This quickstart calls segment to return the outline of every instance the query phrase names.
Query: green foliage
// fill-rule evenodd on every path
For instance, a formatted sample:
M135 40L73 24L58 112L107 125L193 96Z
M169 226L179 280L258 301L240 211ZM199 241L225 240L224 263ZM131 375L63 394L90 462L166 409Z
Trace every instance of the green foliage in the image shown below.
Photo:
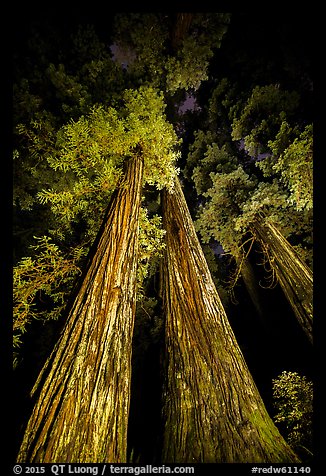
M214 135L209 131L205 132L201 130L196 130L198 131L194 131L194 138L193 142L189 145L189 149L187 157L187 162L183 171L183 172L188 179L192 179L193 169L200 164L206 151L208 146L214 141ZM201 193L201 187L198 191L198 193Z
M215 173L211 172L205 182L205 169L200 169L199 175L195 167L193 177L196 187L199 191L208 184L213 183L207 191L201 194L206 201L199 206L195 226L205 244L213 239L220 243L225 251L232 254L236 259L243 255L242 247L248 232L251 233L253 223L258 217L275 225L285 237L290 240L294 239L298 253L308 265L312 265L312 245L311 240L312 218L311 210L299 211L293 208L289 199L289 194L279 181L275 178L270 182L259 181L255 175L246 173L242 167L238 166L235 170L225 173ZM301 240L297 243L296 235Z
M192 15L192 20L189 32L182 40L179 48L175 55L168 58L165 66L166 70L166 91L173 93L180 89L190 90L194 91L198 90L203 81L208 80L208 68L210 59L213 57L215 49L219 48L223 36L226 31L230 17L228 13L208 14L203 14L197 13Z
M279 230L295 247L299 254L310 267L312 263L312 194L313 190L312 173L312 126L308 126L300 133L300 123L295 122L300 99L297 92L282 90L279 84L252 87L247 97L243 91L237 98L237 85L231 83L228 78L222 78L213 89L207 112L206 129L195 132L193 141L190 145L185 170L186 176L193 181L200 203L196 225L203 241L216 240L223 246L224 250L237 258L242 256L243 241L247 239L246 234L251 232L251 223L259 216L276 225ZM230 142L243 141L237 150ZM248 154L257 159L248 161Z
M274 405L277 412L274 418L275 423L279 423L285 428L286 438L291 446L296 450L307 454L307 452L311 454L312 446L312 436L313 398L313 383L304 376L300 376L297 372L291 372L283 371L279 377L273 380L273 393Z
M173 56L169 58L166 64L166 85L167 91L174 93L179 89L192 90L196 91L202 82L208 79L207 71L208 69L209 60L213 55L211 47L207 44L200 44L197 38L190 36L184 39L181 50L178 52L177 57Z
M260 182L250 195L247 200L243 203L241 216L240 214L234 222L234 229L243 233L249 231L251 223L259 216L261 211L265 216L267 213L267 218L269 222L279 223L281 215L280 211L288 208L287 195L285 191L280 186L275 178L272 183Z
M120 123L115 110L111 108L105 112L101 107L94 107L87 116L82 116L76 121L71 121L57 132L55 145L45 156L48 170L52 170L52 177L57 179L57 183L52 181L54 187L43 189L37 193L37 200L43 205L49 204L52 212L60 224L54 233L62 239L66 232L71 232L73 223L78 219L83 220L88 224L86 232L90 237L94 238L96 233L92 227L99 224L98 220L93 218L102 216L112 192L116 187L121 176L121 169L123 158L119 155L123 147L121 143L121 136L124 130ZM115 134L118 129L121 135Z
M149 83L155 87L161 87L162 61L165 57L165 46L168 36L168 26L166 21L161 21L160 16L154 13L128 13L116 15L114 25L114 32L115 42L120 51L124 52L124 61L128 62L128 74L135 80L142 84Z
M78 245L86 251L96 236L112 193L118 185L124 186L122 178L124 160L137 153L141 153L144 163L144 184L155 185L157 189L172 187L177 170L175 164L178 155L176 148L178 142L172 126L165 120L163 96L151 88L140 87L138 91L125 90L119 110L112 107L94 106L77 120L71 120L56 131L39 122L18 126L19 132L26 142L25 150L15 152L15 161L34 166L29 170L23 169L22 182L29 186L30 195L24 197L23 188L17 191L17 202L32 212L37 203L51 211L53 228L48 232L57 242L69 247ZM22 258L15 270L15 328L17 332L16 344L21 342L20 335L25 331L26 325L34 318L57 318L63 310L64 299L71 288L77 265L74 259L61 256L58 246L51 243L49 236L37 246L33 246L34 257ZM161 219L157 214L149 218L145 209L141 209L138 278L139 293L141 293L144 279L154 273L164 246ZM39 303L46 296L47 304L46 311ZM46 183L51 183L52 187L42 188ZM26 181L26 176L30 177L30 182ZM65 283L64 292L60 289Z
M280 173L282 182L286 185L290 192L289 202L299 210L308 209L312 209L313 205L313 129L312 125L307 126L301 134L291 143L286 147L284 147L284 135L286 138L289 127L287 123L282 123L281 129L274 142L270 141L269 146L277 160L273 168L275 172Z
M230 14L194 13L189 30L174 50L171 46L172 15L168 14L133 13L115 15L115 39L104 45L92 27L81 27L59 45L61 39L43 34L35 35L18 61L18 79L14 85L14 202L19 218L27 216L37 243L32 245L30 254L21 259L14 268L14 340L16 364L19 349L33 319L45 322L62 317L67 300L80 273L90 244L95 238L112 193L122 181L123 162L140 149L144 160L144 195L147 191L146 184L158 190L173 187L180 143L165 115L165 103L176 104L186 91L195 92L209 78L205 88L217 85L207 102L207 88L204 92L206 121L190 146L185 173L194 183L201 205L195 227L206 244L216 240L235 257L243 257L244 242L251 223L261 211L288 237L297 236L296 247L311 264L312 182L312 126L299 127L292 118L299 102L298 93L283 90L277 85L250 87L249 98L241 82L240 87L227 78L212 78L209 63L226 30ZM137 280L138 287L133 359L142 358L150 345L160 342L164 335L164 318L159 314L159 302L149 295L147 283L153 283L165 245L161 217L147 212L157 213L157 206L147 203L140 211ZM294 373L285 372L274 382L274 396L277 413L275 421L285 427L289 442L296 448L311 448L312 383ZM204 252L224 305L231 301L220 276L228 278L230 257L216 260L211 248L204 244ZM266 151L268 156L256 162L264 177L260 180L242 161L244 154L231 141L244 140L245 151L254 157ZM114 62L108 46L113 42L120 49ZM46 229L47 237L35 231L41 225ZM234 63L240 60L231 56Z
M176 148L179 142L171 124L167 122L164 113L165 106L162 95L153 89L141 87L138 91L128 90L124 92L120 109L98 105L92 107L87 115L83 115L77 120L71 120L56 132L45 121L33 122L29 125L20 125L17 129L27 143L24 161L20 159L20 151L16 151L17 175L21 173L17 163L23 162L24 183L28 188L29 194L17 186L15 198L21 207L31 208L36 199L43 205L49 205L54 216L58 219L60 224L53 232L62 239L64 235L72 230L73 223L82 219L86 224L85 234L94 239L99 221L105 209L111 194L121 179L123 161L134 154L136 145L140 145L144 162L144 183L153 184L159 189L172 187L174 178L178 171L175 164L179 154ZM46 183L51 183L51 187L45 188ZM31 195L30 190L36 194Z
M140 146L144 160L144 184L154 185L159 189L172 187L174 177L178 170L175 165L179 155L177 151L178 141L172 125L167 122L164 113L165 106L162 93L151 88L140 87L137 91L125 89L129 82L118 64L112 60L110 49L99 38L92 27L81 27L69 37L64 35L53 42L51 36L35 30L22 55L15 64L18 81L14 86L15 134L14 170L14 199L19 223L23 211L32 231L29 235L47 233L58 243L67 247L82 244L87 247L95 238L112 193L121 181L123 161L134 154L136 146ZM143 222L148 244L154 231L149 231L150 225L159 229L158 218ZM143 276L150 274L156 260L147 258L146 267L143 262ZM153 254L158 245L153 243L144 245L144 254ZM160 42L157 32L151 39L141 30L143 44L149 41ZM151 61L157 61L156 49L152 47ZM146 54L150 51L146 46L143 59L146 70ZM34 248L35 260L38 253ZM40 215L44 221L39 223Z
M138 296L143 295L143 285L145 278L153 275L157 269L158 261L162 256L165 246L164 239L165 231L162 227L162 219L160 215L155 215L151 218L148 217L148 211L142 207L140 211L139 230L138 259L138 267L137 271L138 275Z
M239 140L243 139L245 148L251 156L256 157L261 153L268 151L267 144L271 137L275 137L282 123L287 115L291 115L298 106L299 102L299 95L294 91L284 91L277 85L272 84L264 87L257 86L253 88L251 95L239 112L239 117L234 118L232 126L232 136L233 140Z
M202 194L213 185L211 174L212 172L219 173L227 173L235 170L238 162L236 158L230 155L225 145L220 148L214 140L214 136L211 132L195 131L195 141L190 145L185 172L188 176L192 170L191 178L194 182L198 194Z
M13 175L14 179L13 198L13 202L17 210L24 210L32 212L33 208L37 205L37 194L46 184L56 185L57 181L57 177L49 167L46 160L46 156L52 151L56 140L56 121L53 115L45 111L36 111L28 121L23 123L18 123L14 129L16 142L13 157Z
M212 91L211 96L209 100L208 115L208 123L213 123L217 124L224 116L228 116L231 120L233 117L232 113L234 109L234 98L232 101L232 87L229 80L225 77L220 80L216 86Z
M171 53L171 45L170 30L177 27L169 15L148 13L131 13L117 15L115 22L115 33L116 43L120 49L128 53L129 60L127 70L132 79L142 84L150 84L163 90L168 93L173 94L178 90L197 90L202 82L208 78L207 73L209 61L213 55L214 49L218 48L225 32L229 21L229 14L225 13L211 14L213 13L203 14L197 13L191 14L192 18L189 30L182 38L176 52Z
M195 225L197 230L201 235L203 241L207 243L212 238L220 242L225 251L237 256L242 243L242 236L239 231L235 226L236 220L239 216L243 207L256 185L256 180L252 178L240 167L229 173L211 173L210 175L213 185L208 191L203 194L208 200L199 210L199 217L196 221Z
M238 87L234 84L230 83L229 79L223 77L212 90L211 96L208 102L208 105L204 105L205 109L207 109L206 121L208 130L212 131L214 135L214 141L221 147L227 147L229 152L234 154L239 152L235 144L231 135L233 119L241 114L242 107L243 107L241 99L246 95L242 87Z
M13 290L14 306L13 313L14 347L18 348L22 342L20 337L26 332L28 325L34 319L40 319L45 321L58 318L65 306L68 297L76 278L81 273L79 265L86 252L81 246L71 250L69 255L64 255L57 245L51 241L50 237L45 236L41 237L34 237L37 243L31 247L35 258L29 257L23 257L14 269L13 274Z
M84 89L86 94L80 103L82 107L84 103L90 106L96 104L109 104L119 100L121 93L126 86L121 68L113 61L109 46L100 40L92 25L85 25L79 27L71 38L72 45L71 50L71 57L68 62L70 69ZM83 112L83 108L79 108L79 115Z
M38 243L30 247L33 256L23 257L14 268L14 278L13 282L14 296L14 347L16 348L15 363L17 363L18 349L22 343L22 336L33 319L37 319L45 321L61 318L68 297L78 276L81 272L80 267L88 251L89 246L79 246L70 249L69 255L65 255L49 236L33 237ZM146 299L143 290L144 279L153 275L157 269L158 261L161 256L165 246L164 241L165 230L162 229L162 218L156 214L150 219L146 209L141 208L139 230L140 228L139 244L138 267L137 273L138 281L138 300Z
M29 121L31 113L41 108L55 115L61 124L72 118L76 119L96 103L106 104L118 99L122 90L125 86L123 79L123 73L116 63L112 60L109 46L104 44L97 35L92 25L77 26L75 31L67 32L60 31L55 32L50 29L45 33L40 25L30 31L28 39L22 53L18 55L14 64L17 81L14 85L14 117L16 122ZM57 35L54 39L53 35Z
M91 96L84 84L79 81L79 78L72 74L67 73L64 64L58 64L58 67L51 63L46 70L46 75L51 85L56 91L56 96L61 105L62 111L66 117L73 117L87 110L88 105L91 103Z
M56 125L54 116L50 113L46 111L38 111L26 122L17 124L14 131L18 137L20 147L26 148L29 154L34 160L42 158L43 154L47 152L53 145L55 139Z
M163 93L157 91L150 87L141 87L137 90L127 90L124 94L125 108L124 112L126 127L131 142L133 146L140 144L144 161L144 181L151 185L155 185L159 190L165 187L169 189L173 188L174 178L179 171L175 166L176 162L180 155L176 148L181 142L177 137L172 125L166 119L164 112L165 106Z
M15 122L18 123L22 122L26 118L31 118L36 112L40 110L43 102L41 98L36 94L31 92L31 85L29 80L25 78L21 78L17 83L13 84L13 109Z

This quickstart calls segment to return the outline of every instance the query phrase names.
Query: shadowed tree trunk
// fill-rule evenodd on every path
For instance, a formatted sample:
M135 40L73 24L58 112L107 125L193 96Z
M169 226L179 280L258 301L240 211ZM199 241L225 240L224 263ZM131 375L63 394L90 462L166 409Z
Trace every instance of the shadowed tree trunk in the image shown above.
M248 257L244 257L242 260L235 258L236 262L240 269L240 273L247 291L252 302L254 306L260 321L264 328L266 324L264 316L263 305L260 295L259 288L253 269Z
M166 231L166 246L165 261L162 268L162 294L166 318L166 379L163 397L163 412L164 434L162 460L168 463L227 462L297 462L298 458L286 443L269 416L242 355L213 282L190 216L181 186L177 179L174 194L164 191L162 199L164 227Z
M311 342L313 341L313 332L312 328L313 318L313 277L312 272L309 268L300 258L290 244L278 230L275 226L267 222L263 219L259 220L257 218L252 227L252 231L260 243L265 254L268 258L271 267L271 271L275 273L285 295L291 305L296 316L303 330Z
M193 17L193 13L176 13L172 19L173 24L172 25L172 30L170 34L170 41L173 52L175 53L180 45L182 41L187 34L192 22Z
M37 396L32 414L28 423L18 456L19 462L126 462L127 429L131 372L131 346L134 322L138 235L138 222L141 194L143 167L142 160L136 155L126 163L126 171L120 186L113 195L94 250L77 295L70 310L65 326L55 348L41 372L32 392Z

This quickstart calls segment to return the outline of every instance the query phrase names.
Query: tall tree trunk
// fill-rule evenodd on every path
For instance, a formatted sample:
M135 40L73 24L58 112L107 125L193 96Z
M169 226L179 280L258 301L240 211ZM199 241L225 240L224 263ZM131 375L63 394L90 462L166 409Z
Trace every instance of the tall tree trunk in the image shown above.
M166 249L162 283L163 300L166 317L166 380L163 397L164 438L163 449L163 462L174 463L219 462L298 462L297 457L283 439L269 416L242 355L213 282L192 222L180 183L177 179L174 193L163 191L163 221L166 232Z
M266 324L264 317L263 304L260 296L259 287L256 280L253 269L248 257L245 257L241 263L241 276L245 285L246 289L255 308L258 316L264 328Z
M120 186L113 195L97 241L97 245L69 314L60 338L55 348L40 374L31 394L38 394L31 417L28 423L18 456L19 462L126 462L127 429L131 372L131 346L134 322L138 235L138 222L141 194L143 167L142 160L136 155L126 163L126 172Z
M302 328L311 342L313 341L313 332L312 328L313 316L313 277L312 272L309 268L300 258L290 244L278 230L275 226L267 222L262 218L261 220L257 219L252 226L252 231L260 243L265 254L268 258L271 267L271 271L275 273L286 297L291 305L296 316Z
M183 40L186 36L191 25L193 18L193 13L177 13L173 15L173 19L172 30L170 36L170 41L173 52L175 53Z

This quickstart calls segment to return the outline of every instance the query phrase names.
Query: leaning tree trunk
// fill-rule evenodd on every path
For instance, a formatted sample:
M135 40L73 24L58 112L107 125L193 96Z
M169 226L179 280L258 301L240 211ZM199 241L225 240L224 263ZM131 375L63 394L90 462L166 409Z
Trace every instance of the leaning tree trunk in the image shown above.
M260 321L264 328L266 324L264 317L264 311L262 301L260 294L259 286L256 280L253 269L248 257L244 257L243 259L235 259L240 269L240 273L243 280L244 285L254 306Z
M163 221L166 232L166 246L165 261L163 265L162 294L166 318L166 380L163 397L163 420L164 424L163 463L226 462L298 462L297 457L283 439L269 416L240 350L213 282L192 222L180 184L177 179L174 193L163 191Z
M70 310L67 321L57 344L41 373L31 393L38 393L31 417L28 423L18 456L19 462L126 462L127 425L128 419L131 370L131 347L134 321L136 276L138 241L138 225L143 169L143 161L136 156L128 160L123 181L113 196L97 240L97 245L77 295Z
M313 319L313 277L312 272L309 268L300 258L290 244L278 230L275 226L267 222L262 218L261 220L257 219L252 226L252 231L254 235L259 241L266 256L271 266L271 271L275 273L280 285L294 312L302 328L311 342L313 341L313 331L312 327Z

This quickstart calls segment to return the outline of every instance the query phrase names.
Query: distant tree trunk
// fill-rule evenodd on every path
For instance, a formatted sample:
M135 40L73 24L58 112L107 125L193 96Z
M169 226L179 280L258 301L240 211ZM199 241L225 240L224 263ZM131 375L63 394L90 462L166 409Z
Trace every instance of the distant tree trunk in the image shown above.
M262 301L260 296L259 287L251 264L248 257L245 257L239 265L241 266L241 276L245 285L246 289L255 308L260 321L265 328L266 323L264 318L264 314Z
M162 295L166 318L165 356L166 362L166 379L163 397L163 419L164 425L163 462L172 463L225 462L297 462L298 458L286 443L269 416L242 355L213 282L190 216L181 186L177 179L174 193L163 191L163 221L166 232L166 250L162 281Z
M138 235L138 222L141 194L143 167L142 160L136 155L126 163L126 172L120 186L113 196L97 240L97 245L70 311L59 341L43 369L31 393L38 394L31 417L28 423L18 456L19 462L126 462L127 429L131 372L131 346L134 322Z
M170 36L170 40L173 52L175 53L186 35L191 25L193 17L193 13L176 13L173 17L173 21L172 30Z
M313 277L312 272L306 264L301 259L290 244L278 230L275 226L267 222L262 218L261 220L257 219L252 226L252 231L260 243L265 254L268 258L271 268L271 272L275 272L277 278L283 291L291 306L303 330L311 342L313 341L313 333L312 329L313 315Z

